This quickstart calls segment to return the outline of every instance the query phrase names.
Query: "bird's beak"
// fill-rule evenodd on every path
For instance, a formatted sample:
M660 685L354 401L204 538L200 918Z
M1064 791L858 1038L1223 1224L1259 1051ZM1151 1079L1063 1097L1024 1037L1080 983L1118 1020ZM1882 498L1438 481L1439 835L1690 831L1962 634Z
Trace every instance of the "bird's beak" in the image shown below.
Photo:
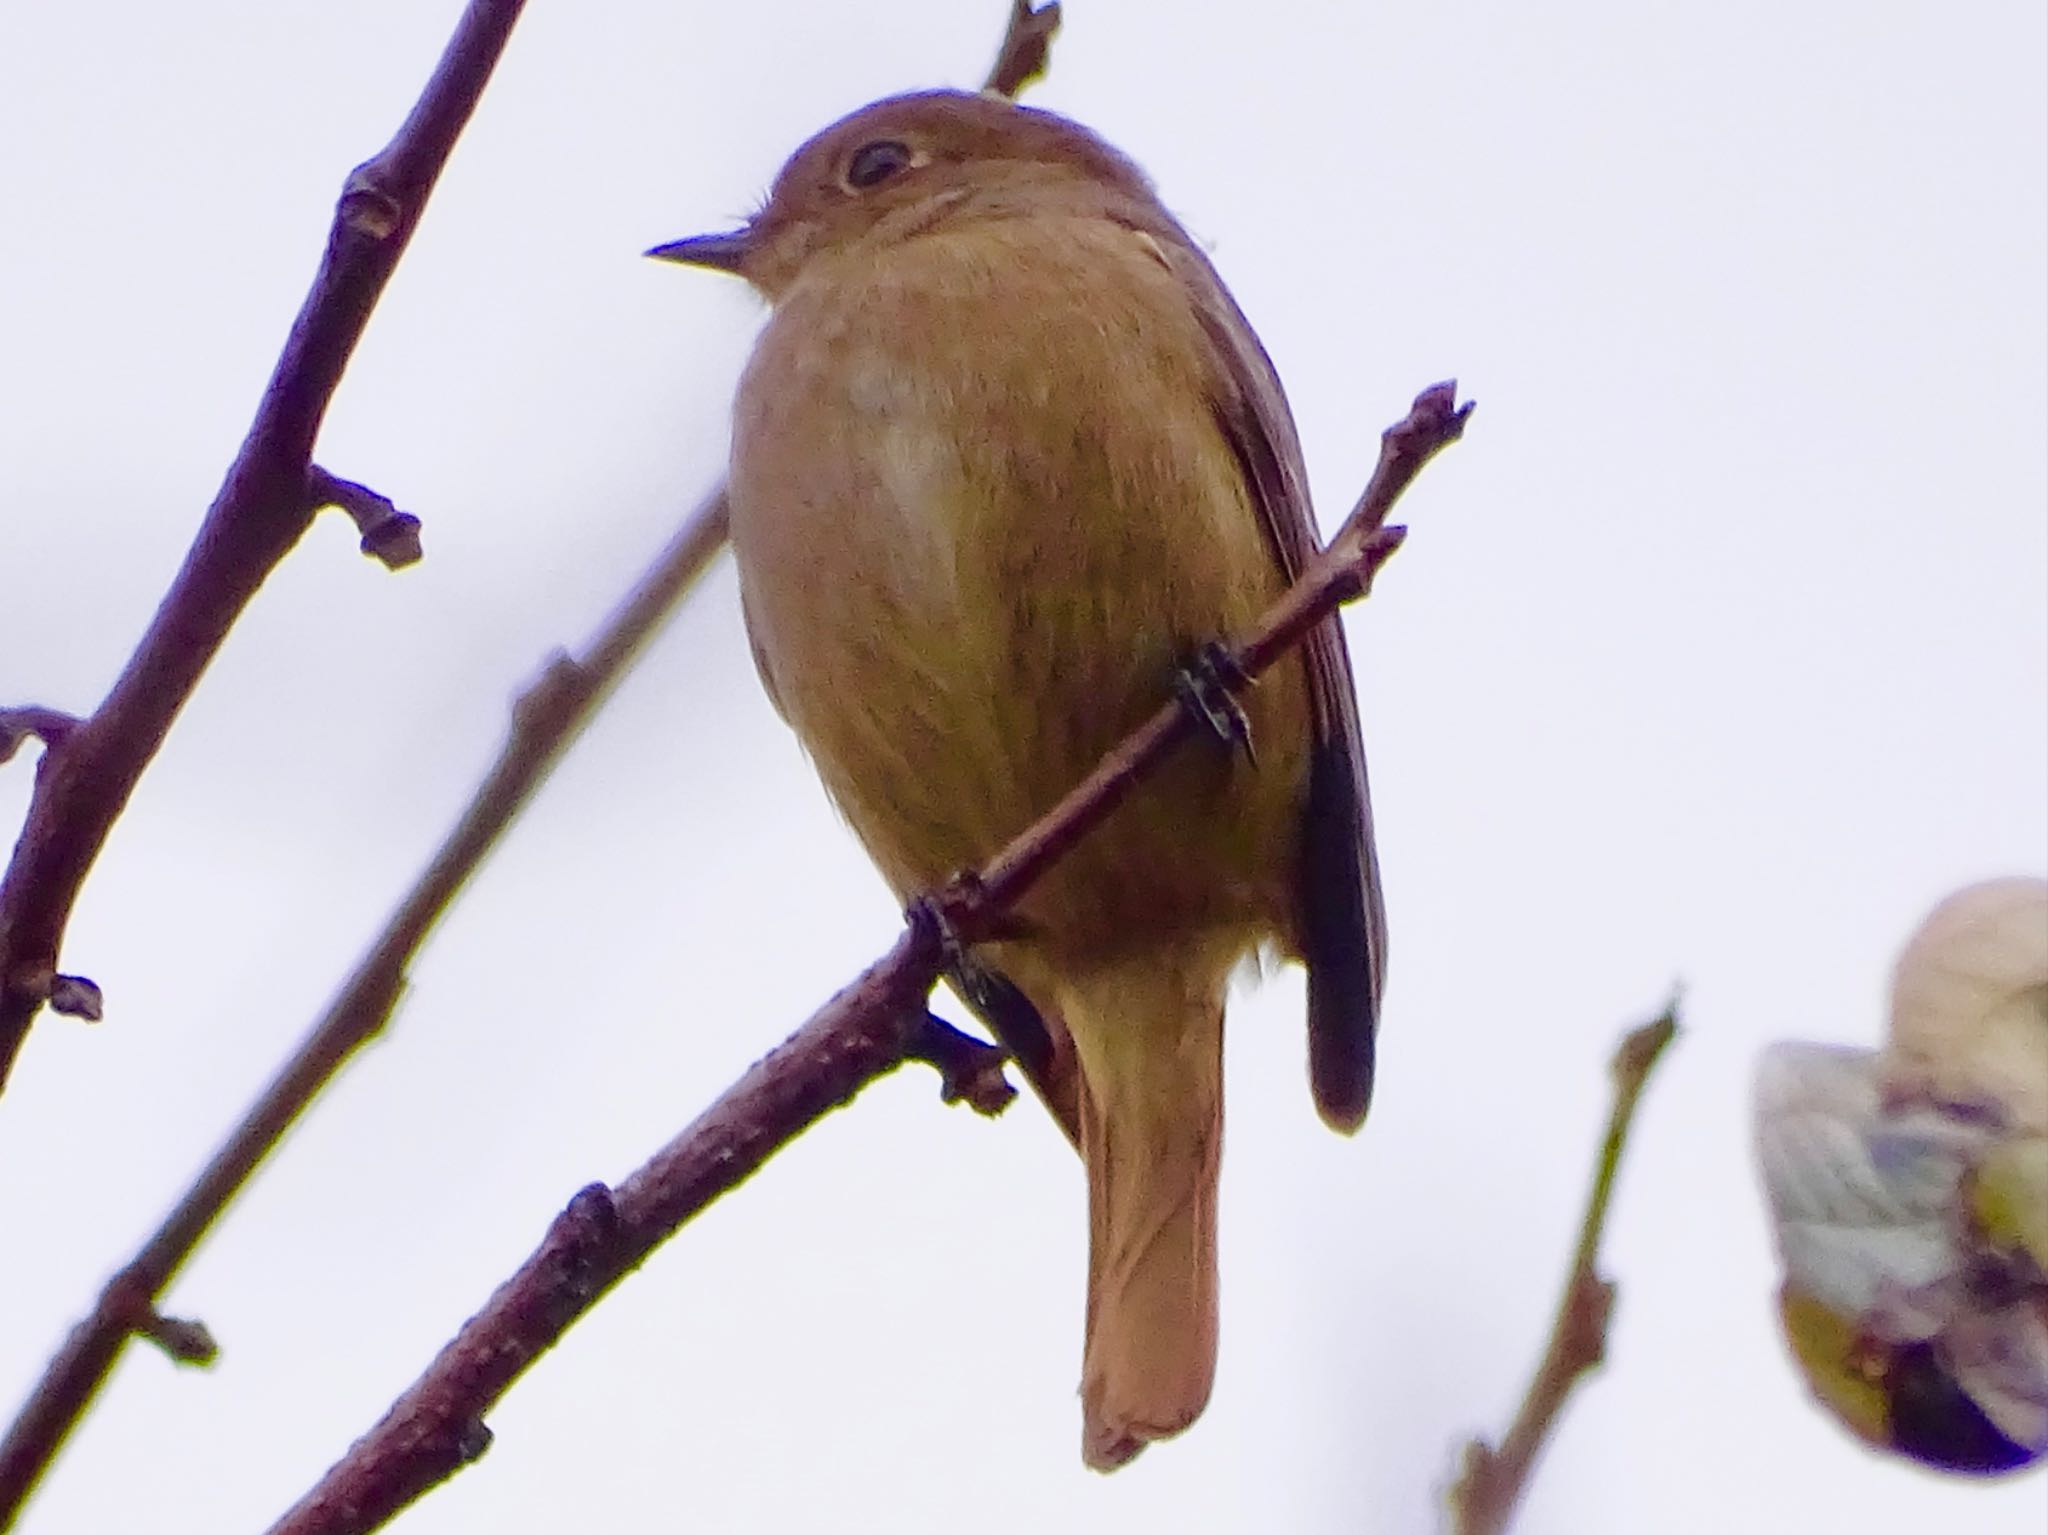
M695 265L740 275L751 248L751 230L744 226L736 230L695 236L659 245L645 252L646 256L665 261Z

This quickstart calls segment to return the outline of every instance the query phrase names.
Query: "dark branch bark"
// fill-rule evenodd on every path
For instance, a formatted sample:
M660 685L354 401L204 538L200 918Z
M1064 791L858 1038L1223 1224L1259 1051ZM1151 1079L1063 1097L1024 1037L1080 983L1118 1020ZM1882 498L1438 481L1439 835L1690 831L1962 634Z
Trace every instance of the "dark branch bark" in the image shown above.
M357 1050L383 1028L403 990L410 961L448 907L647 641L723 546L726 522L723 494L717 492L691 516L605 625L580 662L558 655L515 706L507 742L463 814L325 1012L158 1230L105 1288L92 1313L77 1325L0 1444L0 1528L5 1528L92 1399L131 1333L162 1334L154 1305L214 1222L298 1117Z
M78 890L136 783L241 611L299 538L319 504L353 498L362 489L311 471L311 454L325 409L523 7L523 0L472 0L408 119L382 152L349 174L323 258L259 404L252 426L158 611L111 691L91 717L59 732L38 725L46 747L25 824L0 887L0 1087L41 1006L97 1017L99 994L89 981L56 973L57 952ZM132 1330L177 1341L181 1354L204 1353L192 1332L157 1316L153 1299L219 1210L212 1184L204 1178L137 1260L110 1282L91 1318L76 1330L0 1446L0 1527L8 1526ZM382 1011L396 998L398 971L360 972L336 1009ZM402 563L409 518L392 507L366 545L390 563ZM246 1152L251 1126L245 1123L209 1172L239 1185L248 1172L224 1173L224 1162ZM265 1098L265 1109L314 1086L289 1069Z
M131 658L98 709L59 741L48 742L24 827L0 886L0 1089L36 1014L50 1000L63 933L79 889L130 795L226 635L262 582L298 541L313 513L307 474L320 423L359 338L418 222L429 194L505 45L524 0L472 0L412 113L388 146L347 178L320 267L281 352L247 435L177 575Z
M1057 0L1035 7L1030 0L1013 0L1006 32L982 89L1014 99L1022 89L1046 73L1051 43L1062 22L1061 7Z
M988 865L914 908L897 944L613 1192L595 1184L574 1197L541 1244L386 1414L272 1531L270 1535L356 1535L377 1528L432 1486L479 1456L490 1442L483 1416L567 1328L686 1221L753 1173L782 1145L921 1049L926 1037L926 998L948 960L952 938L969 941L989 931L1049 865L1159 763L1194 725L1185 705L1168 702L1108 757L1086 781ZM1454 385L1425 390L1405 420L1385 434L1379 469L1329 551L1264 617L1253 635L1230 653L1243 680L1255 678L1343 601L1363 594L1402 536L1384 524L1393 503L1432 456L1461 434L1471 407L1456 405Z
M391 500L358 483L342 479L315 465L309 469L306 486L311 508L314 512L331 505L345 511L358 528L361 552L395 570L419 561L422 557L418 517L399 509Z
M61 711L33 705L0 708L0 764L9 761L27 739L34 738L41 740L47 748L55 748L75 731L79 723L75 717Z
M382 1029L403 990L406 967L437 921L650 637L717 554L727 536L723 490L708 497L613 614L579 663L559 657L518 703L508 743L447 839L323 1015L161 1226L104 1289L91 1315L77 1325L0 1443L0 1529L6 1528L97 1392L130 1335L150 1338L185 1363L209 1362L214 1343L202 1324L163 1318L154 1306L211 1226L301 1114L361 1045ZM332 351L305 338L332 325L325 311L342 295L359 331L448 150L486 80L519 5L471 6L425 93L390 148L349 177L325 261L263 403L307 398L320 380L291 378L292 359ZM259 437L284 431L263 413L201 534L263 512L306 519L326 505L340 506L357 523L364 551L395 569L418 558L418 520L367 488L306 462L291 507L271 504L284 487L273 474L262 498L230 501ZM38 1004L95 1018L100 995L90 980L53 974L55 948L72 898L121 803L116 800L78 859L68 887L56 892L11 869L0 892L0 980L10 975L9 899L30 912L62 895L38 920L47 930L51 972L23 989L18 1022L0 997L0 1083ZM898 1059L923 1059L940 1071L944 1098L998 1113L1015 1094L1002 1073L1004 1054L927 1015ZM1059 7L1015 4L989 87L1013 95L1044 72ZM45 771L82 723L53 709L0 709L0 762L31 734L46 744ZM178 627L210 583L189 583L199 546L129 668L136 670L158 632ZM61 829L74 807L54 796L33 806L24 846L38 823ZM162 738L179 696L144 749L131 753L122 800ZM268 565L261 567L185 680L188 690ZM382 244L381 267L359 252L345 268L337 253L355 249L359 236ZM309 455L318 413L299 434Z

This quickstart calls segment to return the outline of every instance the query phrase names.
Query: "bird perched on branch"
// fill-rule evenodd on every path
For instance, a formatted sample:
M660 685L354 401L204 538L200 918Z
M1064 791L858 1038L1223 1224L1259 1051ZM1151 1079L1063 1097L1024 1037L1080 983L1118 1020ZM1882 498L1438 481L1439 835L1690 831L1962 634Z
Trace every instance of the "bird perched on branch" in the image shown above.
M973 960L974 1000L1043 1035L1029 1074L1086 1161L1091 1233L1082 1393L1086 1461L1107 1470L1193 1422L1212 1389L1217 1337L1216 1230L1224 1001L1231 973L1262 949L1308 964L1311 1085L1324 1119L1346 1132L1363 1122L1371 1090L1385 936L1351 666L1334 617L1237 704L1211 645L1246 629L1319 552L1298 439L1274 367L1208 261L1130 161L1079 124L990 97L937 91L876 102L800 147L743 228L662 245L650 255L738 273L773 305L737 393L728 488L747 628L765 686L883 875L906 901L983 862L1055 803L1178 684L1242 750L1209 741L1184 750L1041 879Z

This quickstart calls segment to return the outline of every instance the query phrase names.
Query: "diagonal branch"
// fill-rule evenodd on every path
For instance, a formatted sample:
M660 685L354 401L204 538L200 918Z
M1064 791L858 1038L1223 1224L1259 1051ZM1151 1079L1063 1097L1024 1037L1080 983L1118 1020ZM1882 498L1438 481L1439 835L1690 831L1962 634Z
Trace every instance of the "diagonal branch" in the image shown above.
M88 720L68 722L48 711L12 711L9 724L41 734L46 748L24 828L0 886L0 1085L42 1005L96 1017L98 991L85 979L56 974L56 954L77 892L133 788L240 612L324 503L345 504L364 531L366 551L401 564L416 521L362 488L310 467L312 444L344 369L520 14L524 0L472 0L417 103L389 146L348 176L313 286L292 326L247 437L154 619L100 708ZM311 1093L301 1061L284 1075L141 1254L108 1284L91 1318L77 1328L0 1446L0 1528L9 1524L132 1331L172 1340L188 1336L155 1311L155 1298L219 1210L211 1195L224 1178L237 1187L253 1164L249 1138L297 1092ZM335 1009L359 1015L371 999L395 1000L398 976L365 963ZM204 1349L178 1344L173 1352L194 1356Z
M1678 1000L1675 995L1659 1017L1631 1031L1620 1043L1610 1065L1614 1098L1591 1190L1551 1334L1537 1372L1509 1430L1496 1448L1476 1439L1467 1443L1458 1477L1448 1496L1453 1535L1501 1535L1509 1526L1545 1443L1553 1432L1569 1394L1581 1379L1604 1361L1608 1326L1616 1294L1615 1285L1597 1273L1599 1248L1628 1131L1651 1070L1678 1032Z
M913 907L908 926L892 948L615 1190L594 1184L576 1195L540 1244L389 1411L272 1530L269 1535L356 1535L378 1528L424 1492L482 1454L491 1440L483 1416L568 1328L685 1222L747 1177L798 1133L923 1048L927 996L945 966L952 941L985 934L1044 871L1194 729L1178 702L1166 704L1117 748L1084 783L975 876L962 877L936 898ZM1266 613L1254 633L1232 652L1236 675L1248 680L1269 667L1343 601L1366 594L1376 571L1399 545L1402 530L1384 526L1391 506L1429 459L1461 434L1471 407L1456 405L1454 385L1441 383L1420 394L1407 418L1384 435L1379 469L1329 551Z
M504 47L524 0L471 0L430 81L390 145L347 177L320 267L277 361L249 431L179 571L138 646L99 708L58 741L48 741L24 826L0 886L0 1089L36 1014L51 997L60 945L78 891L136 784L238 616L308 526L316 505L308 493L308 468L322 418L375 305L410 240L428 198Z
M322 1016L164 1222L131 1261L108 1282L91 1314L74 1329L0 1444L0 1530L8 1524L101 1385L132 1331L156 1335L160 1321L155 1304L222 1211L295 1121L356 1050L382 1030L404 989L408 964L446 910L654 632L723 546L726 524L724 493L716 491L687 521L578 661L559 654L515 705L508 739L468 807Z
M1258 628L1228 658L1236 675L1250 679L1268 668L1340 604L1367 594L1373 574L1398 547L1406 531L1385 526L1391 507L1432 456L1459 437L1472 407L1456 405L1454 381L1431 386L1417 396L1408 416L1383 434L1381 456L1367 487L1324 554L1264 616ZM1196 719L1179 702L1168 702L1142 723L1054 808L995 857L978 875L957 880L936 898L940 914L962 942L991 938L995 919L1017 901L1053 861L1110 814L1171 749L1196 728Z
M579 662L559 656L516 704L508 741L459 820L323 1014L162 1224L104 1288L90 1315L74 1328L0 1443L0 1529L6 1529L100 1388L130 1335L148 1337L184 1363L206 1363L213 1345L202 1324L162 1317L156 1302L248 1179L356 1050L383 1028L403 991L406 967L431 930L651 637L725 544L728 517L722 487L709 494L606 622ZM1003 1054L928 1016L903 1053L938 1069L945 1101L965 1101L981 1113L997 1113L1014 1093L1002 1074ZM299 491L306 513L337 504L357 523L365 551L395 567L417 557L417 520L367 488L308 465ZM1016 3L999 57L1013 63L989 84L1011 96L1043 72L1059 8ZM47 764L80 723L52 709L0 709L0 762L30 734L44 740ZM489 63L472 57L479 43L469 21L491 7L475 6L444 58L428 97L451 75L480 91ZM49 1006L96 1017L97 989L82 977L51 975L46 987ZM350 180L375 185L378 162L408 163L419 157L399 146L419 124L443 122L446 110L427 111L424 98L391 148ZM9 1047L0 1034L0 1082L4 1082ZM517 7L502 16L508 29Z

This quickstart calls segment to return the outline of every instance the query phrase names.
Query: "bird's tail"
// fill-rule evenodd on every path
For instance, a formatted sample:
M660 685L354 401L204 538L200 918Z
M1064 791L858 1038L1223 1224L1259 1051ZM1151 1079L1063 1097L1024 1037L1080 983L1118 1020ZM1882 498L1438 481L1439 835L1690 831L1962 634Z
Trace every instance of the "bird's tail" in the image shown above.
M1154 957L1150 964L1088 973L1063 989L1062 1007L1081 1066L1080 1121L1089 1186L1090 1256L1083 1380L1084 1458L1095 1469L1110 1470L1134 1457L1148 1441L1173 1435L1190 1425L1208 1402L1217 1356L1216 1218L1222 1118L1223 976L1196 978Z

